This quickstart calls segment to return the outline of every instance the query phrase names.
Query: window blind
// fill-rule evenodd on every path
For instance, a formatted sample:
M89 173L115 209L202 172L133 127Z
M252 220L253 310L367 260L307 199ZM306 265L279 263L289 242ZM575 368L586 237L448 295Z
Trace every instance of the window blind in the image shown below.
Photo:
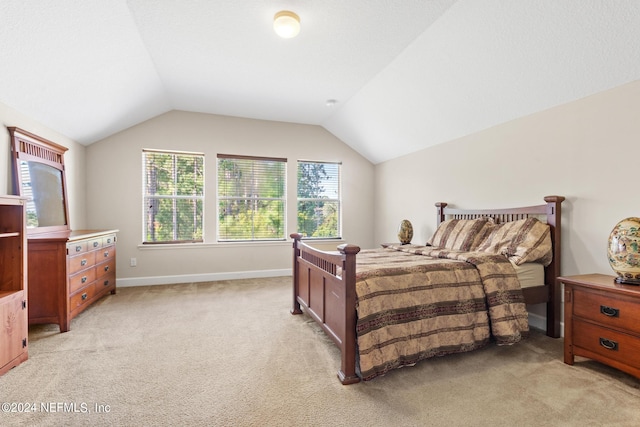
M280 158L241 156L218 154L218 241L285 240L286 185L286 159Z

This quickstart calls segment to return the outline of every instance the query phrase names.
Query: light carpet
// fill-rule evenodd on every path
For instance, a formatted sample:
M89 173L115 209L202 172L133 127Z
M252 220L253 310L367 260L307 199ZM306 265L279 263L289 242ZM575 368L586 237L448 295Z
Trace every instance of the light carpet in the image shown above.
M29 360L0 378L0 402L13 404L11 408L22 412L0 412L0 425L31 426L115 425L120 426L359 426L640 426L640 380L597 363L579 358L574 367L562 363L562 341L537 333L513 347L490 346L476 352L431 359L366 382L348 386L341 385L335 375L340 363L339 351L307 315L291 316L291 277L121 288L73 320L69 332L60 334L56 325L31 326Z

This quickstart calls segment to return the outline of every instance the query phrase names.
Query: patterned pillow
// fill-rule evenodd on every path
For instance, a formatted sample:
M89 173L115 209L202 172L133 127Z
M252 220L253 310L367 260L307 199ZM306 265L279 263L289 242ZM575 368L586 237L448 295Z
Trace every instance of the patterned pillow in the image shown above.
M485 238L491 229L491 222L485 218L480 219L468 220L453 219L447 220L441 223L432 237L427 241L426 245L453 250L468 251L474 251Z
M536 262L548 266L552 260L552 246L549 226L536 218L532 217L529 218L495 225L492 230L486 238L479 246L477 250L485 252L505 255L518 266L526 262Z

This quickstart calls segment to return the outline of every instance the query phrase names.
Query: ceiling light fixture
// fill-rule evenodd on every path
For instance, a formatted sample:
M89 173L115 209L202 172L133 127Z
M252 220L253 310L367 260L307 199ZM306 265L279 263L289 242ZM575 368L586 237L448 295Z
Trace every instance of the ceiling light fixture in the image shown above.
M300 31L300 19L298 15L293 12L284 10L275 14L274 19L274 30L280 37L285 38L292 38L298 35Z

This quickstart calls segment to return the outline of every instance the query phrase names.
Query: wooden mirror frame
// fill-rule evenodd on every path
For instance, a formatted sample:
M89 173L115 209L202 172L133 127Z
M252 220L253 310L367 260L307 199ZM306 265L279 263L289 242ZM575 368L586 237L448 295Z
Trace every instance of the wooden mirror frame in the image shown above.
M67 190L64 160L64 153L68 149L17 127L8 127L11 139L11 144L13 163L13 188L14 194L28 198L27 205L27 235L70 231L69 222ZM21 166L22 162L27 162L33 166L53 168L55 174L59 173L60 181L53 192L47 192L47 196L59 192L59 197L47 201L50 205L44 205L57 211L54 215L55 219L51 224L44 221L45 225L40 225L42 218L37 218L38 226L29 225L31 215L39 216L34 204L38 203L31 189L26 188L30 184L25 183ZM51 186L53 182L44 182L45 185ZM59 203L63 204L59 208L55 206Z

